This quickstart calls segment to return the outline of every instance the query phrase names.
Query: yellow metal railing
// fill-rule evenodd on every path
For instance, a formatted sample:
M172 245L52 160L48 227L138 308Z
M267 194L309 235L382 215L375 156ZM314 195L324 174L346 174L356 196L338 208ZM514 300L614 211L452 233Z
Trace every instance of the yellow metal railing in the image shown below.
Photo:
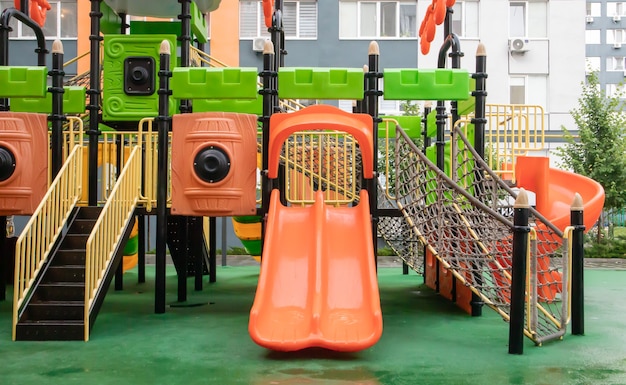
M61 233L62 229L81 195L82 181L82 145L76 144L71 152L67 160L52 183L37 209L28 222L17 241L16 252L13 312L13 339L16 339L16 327L20 314L20 309L27 296L36 277L47 259L53 245Z
M110 265L127 224L131 220L137 203L139 199L141 186L137 182L141 177L142 169L141 148L138 144L131 152L123 169L87 241L86 250L85 280L84 337L86 342L89 338L89 331L90 325L89 316L96 297L101 287L101 283Z
M485 141L487 148L485 152L485 160L492 168L496 174L515 180L514 167L517 156L523 155L533 151L543 151L545 147L545 124L544 111L541 106L528 105L488 104L486 113L487 123L485 130Z
M345 133L333 131L318 131L314 132L302 132L291 135L284 145L284 151L286 171L286 196L288 203L301 205L314 203L314 191L319 190L324 191L325 203L337 205L354 202L358 193L356 189L360 176L356 167L357 143L351 135Z

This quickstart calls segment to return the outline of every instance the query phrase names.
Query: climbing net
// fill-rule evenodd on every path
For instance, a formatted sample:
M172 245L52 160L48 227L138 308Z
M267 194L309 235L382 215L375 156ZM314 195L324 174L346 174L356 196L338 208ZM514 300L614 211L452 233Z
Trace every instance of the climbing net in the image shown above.
M391 195L412 233L406 237L408 245L398 246L410 249L415 243L415 237L426 245L431 254L463 284L470 288L486 305L494 309L506 320L510 320L513 208L517 193L495 175L473 148L461 130L456 127L453 131L451 166L453 178L448 177L422 153L401 129L397 129L395 148L395 179ZM525 334L538 344L562 336L567 322L567 288L569 283L561 259L563 241L561 232L535 210L531 208L531 244L528 262L525 322ZM403 257L410 266L414 253ZM396 227L399 235L407 231L401 225Z

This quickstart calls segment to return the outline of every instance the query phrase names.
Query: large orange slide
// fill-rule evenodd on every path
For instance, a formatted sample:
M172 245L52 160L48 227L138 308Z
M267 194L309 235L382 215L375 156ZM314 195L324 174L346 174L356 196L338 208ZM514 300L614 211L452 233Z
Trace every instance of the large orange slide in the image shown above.
M292 351L312 347L319 347L339 351L356 351L368 348L377 342L382 333L382 320L374 254L368 192L361 189L359 204L353 207L326 205L322 191L315 191L313 205L285 207L280 201L280 190L273 190L270 198L259 281L249 320L249 334L257 344L273 350ZM268 157L268 178L278 178L278 167L283 144L290 135L299 131L334 130L352 135L360 145L364 179L373 179L373 121L370 115L348 113L329 105L313 105L291 114L274 114L270 119L270 135Z
M319 347L340 351L358 351L369 347L376 343L382 334L382 319L373 249L373 242L367 191L361 190L359 206L353 207L334 207L324 204L323 192L317 191L314 205L303 207L286 207L281 204L278 190L274 190L271 199L266 237L258 286L250 315L249 332L252 338L257 344L270 349L282 351L292 351L312 347Z
M516 172L517 186L522 187L529 191L533 191L536 195L536 209L562 231L570 224L570 213L575 194L580 194L584 207L584 223L587 230L593 227L600 215L604 204L604 191L601 185L592 179L573 173L549 167L549 158L541 157L519 156L516 162Z

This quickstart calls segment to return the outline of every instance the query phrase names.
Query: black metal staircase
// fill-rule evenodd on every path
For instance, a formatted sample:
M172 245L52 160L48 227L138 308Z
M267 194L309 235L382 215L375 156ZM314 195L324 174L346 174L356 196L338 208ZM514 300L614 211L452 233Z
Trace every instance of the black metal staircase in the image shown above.
M87 241L102 209L101 207L77 207L66 226L67 230L56 243L46 265L38 276L31 290L31 295L19 316L16 331L16 340L84 340L85 269L86 249ZM129 225L117 248L115 255L101 286L90 316L89 327L92 327L117 266L121 262L123 246L127 240L131 230Z

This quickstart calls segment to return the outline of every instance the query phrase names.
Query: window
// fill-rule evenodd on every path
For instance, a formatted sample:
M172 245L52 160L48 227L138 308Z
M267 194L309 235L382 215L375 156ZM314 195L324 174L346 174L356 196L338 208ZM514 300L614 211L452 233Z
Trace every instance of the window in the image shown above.
M586 57L585 60L585 65L586 73L597 72L601 70L601 61L600 57Z
M339 0L339 38L416 38L417 34L417 1L371 1Z
M509 6L509 36L513 38L518 37L541 38L546 38L548 30L548 5L547 1L530 1L526 2L512 1Z
M622 97L624 96L624 92L623 85L621 84L606 84L606 96L609 97Z
M46 21L42 31L47 39L66 38L77 38L77 4L76 0L62 0L60 1L49 1L51 8L47 13ZM35 34L29 27L21 25L14 17L10 23L11 28L10 37L17 38L34 38ZM13 1L2 0L0 3L0 9L4 9L13 6Z
M511 2L509 8L509 17L510 27L509 36L514 37L527 37L526 24L526 3L522 2Z
M624 37L626 36L625 31L626 30L620 29L610 29L606 31L607 33L606 38L607 44L625 43L624 42Z
M526 104L526 78L517 76L518 77L510 77L510 104Z
M300 0L298 1L285 1L283 4L283 26L286 38L290 38L313 39L317 38L317 0ZM270 36L264 21L262 2L258 0L244 0L240 2L240 39L252 39L258 37L268 37Z
M452 22L452 32L461 37L471 37L475 38L479 36L479 5L478 1L457 1L453 7Z
M625 16L626 7L625 3L621 2L607 2L606 7L607 5L607 16L611 17L616 16Z
M624 62L625 64L625 58L623 57L609 57L607 58L606 69L608 71L624 71L625 67Z
M588 44L601 44L601 31L599 30L586 30L585 33L585 43Z
M586 15L588 16L597 17L601 16L601 3L593 3L587 2L586 5Z

